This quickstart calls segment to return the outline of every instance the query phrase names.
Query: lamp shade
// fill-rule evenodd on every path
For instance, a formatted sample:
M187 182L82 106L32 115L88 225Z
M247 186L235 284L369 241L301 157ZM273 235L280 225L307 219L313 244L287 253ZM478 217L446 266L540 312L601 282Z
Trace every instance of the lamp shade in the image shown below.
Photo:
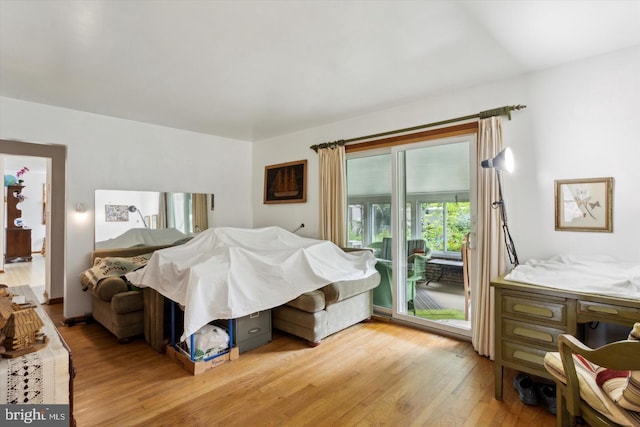
M492 159L483 160L481 163L481 167L486 168L494 168L498 170L506 171L511 173L514 169L514 160L513 155L511 149L507 147L501 151Z

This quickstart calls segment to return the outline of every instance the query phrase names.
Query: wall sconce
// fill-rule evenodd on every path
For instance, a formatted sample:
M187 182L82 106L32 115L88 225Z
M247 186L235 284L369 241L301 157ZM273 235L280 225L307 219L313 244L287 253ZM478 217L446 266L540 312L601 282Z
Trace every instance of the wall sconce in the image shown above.
M76 212L81 214L86 212L86 208L84 204L82 203L78 203L75 208L75 210Z
M496 170L496 173L498 182L499 200L492 203L493 208L500 208L501 217L503 225L504 237L506 247L510 262L515 266L519 266L519 262L515 246L510 234L507 222L507 218L505 205L502 194L501 175L502 170L511 173L514 169L514 158L511 150L507 147L501 151L492 159L483 160L481 163L481 167L486 168L492 168Z

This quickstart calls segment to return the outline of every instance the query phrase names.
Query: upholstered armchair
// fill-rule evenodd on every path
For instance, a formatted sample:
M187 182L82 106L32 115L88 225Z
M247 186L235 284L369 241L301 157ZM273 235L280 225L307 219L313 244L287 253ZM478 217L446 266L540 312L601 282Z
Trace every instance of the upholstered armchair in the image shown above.
M148 309L152 295L156 292L151 289L131 289L121 276L115 275L101 279L93 286L89 286L87 275L83 273L81 280L82 285L90 290L92 301L92 317L112 333L120 343L126 343L136 336L144 334L149 342L149 316L145 316L145 309ZM102 259L112 257L134 257L168 247L168 245L160 246L141 246L130 248L95 250L91 255L91 266L95 265L96 259Z

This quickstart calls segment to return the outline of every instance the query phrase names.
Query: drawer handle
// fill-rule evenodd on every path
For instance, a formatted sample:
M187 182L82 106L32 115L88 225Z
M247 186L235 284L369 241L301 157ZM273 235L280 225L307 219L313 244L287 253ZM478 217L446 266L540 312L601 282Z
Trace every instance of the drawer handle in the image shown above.
M553 311L549 309L545 308L522 304L515 304L513 307L513 311L527 314L541 316L551 318L553 317Z
M516 358L522 360L539 365L543 365L544 361L543 357L534 354L519 350L516 350L513 354L514 358Z
M516 327L513 331L515 335L521 336L523 337L536 339L542 341L549 342L549 343L553 342L553 337L551 334L539 331L529 329L520 327Z
M260 328L253 328L248 331L249 334L253 334L258 332L262 329Z
M587 308L588 311L616 315L620 312L617 309L609 307L605 307L589 305Z

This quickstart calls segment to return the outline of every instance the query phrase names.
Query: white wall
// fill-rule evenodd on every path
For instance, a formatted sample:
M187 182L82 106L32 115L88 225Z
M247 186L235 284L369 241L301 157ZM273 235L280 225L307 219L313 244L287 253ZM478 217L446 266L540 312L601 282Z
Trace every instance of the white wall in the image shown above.
M636 166L640 153L640 145L633 127L640 114L640 48L636 47L510 80L443 95L379 112L258 142L253 149L253 182L254 226L279 225L290 230L303 221L307 227L300 234L312 237L318 237L318 170L317 155L308 148L314 144L365 135L452 118L506 105L526 104L526 110L513 112L511 121L504 119L504 142L513 149L517 164L515 175L505 177L505 197L511 230L521 263L530 258L544 258L560 253L607 253L622 259L640 259L637 242L640 213L640 199L632 187L640 185L640 169ZM554 179L601 177L614 176L614 233L554 231ZM263 205L262 199L264 165L307 158L309 162L307 204Z
M62 144L67 146L67 157L66 284L64 288L64 317L80 316L91 311L90 296L81 291L79 275L88 265L94 239L93 209L95 189L106 189L212 193L216 196L216 226L252 227L251 164L252 147L250 142L212 136L27 102L0 96L0 138L40 143ZM74 211L77 203L83 203L89 208L87 215L77 215ZM62 296L57 293L62 284L52 284L51 298Z

